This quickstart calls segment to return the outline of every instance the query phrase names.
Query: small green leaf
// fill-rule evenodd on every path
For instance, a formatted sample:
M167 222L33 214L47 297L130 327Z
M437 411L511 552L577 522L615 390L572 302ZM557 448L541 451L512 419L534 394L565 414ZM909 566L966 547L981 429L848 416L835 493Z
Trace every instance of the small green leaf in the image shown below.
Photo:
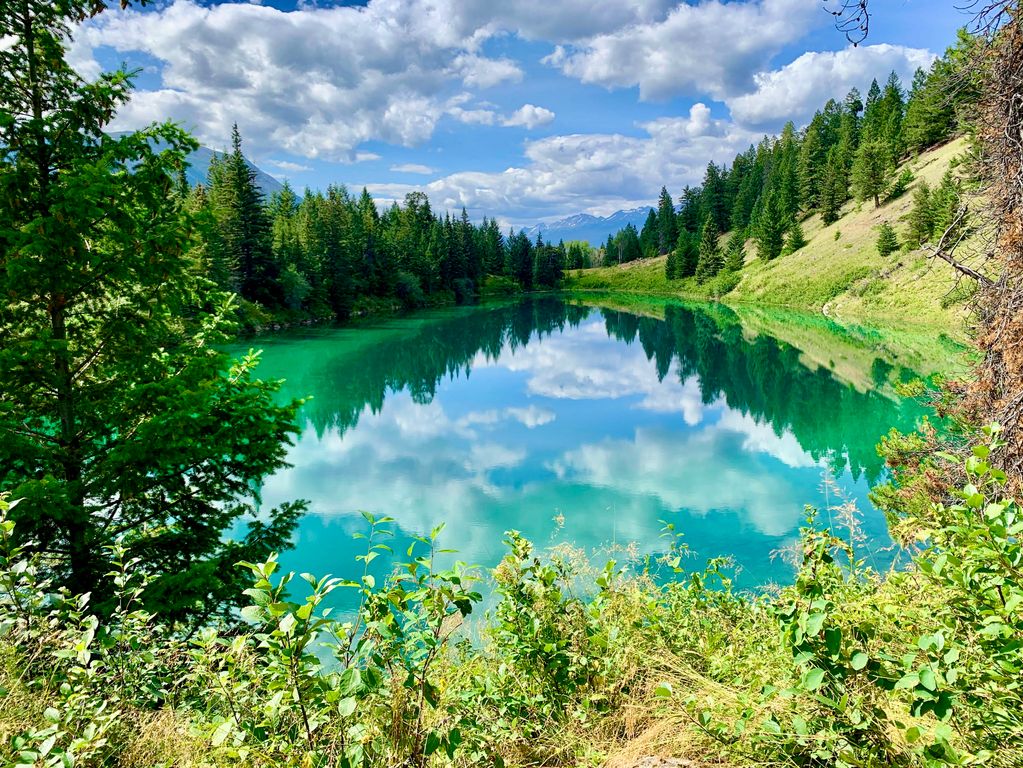
M825 673L823 669L815 668L806 672L803 677L801 684L804 689L810 691L816 691L824 681Z

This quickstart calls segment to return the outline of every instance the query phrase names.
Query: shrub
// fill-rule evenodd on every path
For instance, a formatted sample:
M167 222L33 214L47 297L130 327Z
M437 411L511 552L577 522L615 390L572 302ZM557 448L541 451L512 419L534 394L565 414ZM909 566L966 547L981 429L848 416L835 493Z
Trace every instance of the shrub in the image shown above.
M405 271L399 271L397 275L394 289L394 293L401 303L404 309L409 310L424 307L426 304L426 298L421 286L418 278L414 275Z

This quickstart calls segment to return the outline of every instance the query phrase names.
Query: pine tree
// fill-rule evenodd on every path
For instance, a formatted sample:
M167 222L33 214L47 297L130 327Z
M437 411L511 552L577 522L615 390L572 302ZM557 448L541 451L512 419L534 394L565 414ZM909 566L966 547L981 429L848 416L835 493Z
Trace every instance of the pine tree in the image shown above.
M878 228L877 250L881 257L886 257L898 250L899 245L896 233L893 227L885 220Z
M697 281L702 283L714 276L720 271L723 261L718 242L719 238L719 232L715 218L709 211L701 231L696 272Z
M228 614L244 579L233 564L242 559L261 559L287 543L298 511L293 505L255 515L254 498L263 477L283 466L287 440L294 431L295 405L275 406L276 386L254 380L255 358L233 363L221 346L225 339L220 313L230 311L230 301L211 290L184 255L193 243L193 222L173 188L186 158L198 145L170 122L123 135L111 134L109 122L131 94L123 72L84 83L67 62L64 46L70 27L103 7L83 0L27 0L19 5L19 26L0 25L7 37L0 58L0 101L6 114L31 117L0 121L0 146L19 149L0 153L0 338L0 468L0 490L22 500L13 513L16 537L42 555L52 585L90 596L89 612L110 610L114 542L121 542L137 574L150 578L142 600L170 623Z
M918 248L923 244L930 241L934 231L934 214L932 206L931 190L926 181L921 180L914 190L912 207L909 216L909 228L907 236L907 245L911 248Z
M789 229L785 241L784 252L788 254L794 253L804 247L807 243L803 230L799 222L795 222Z
M678 248L673 248L667 255L665 262L665 277L669 280L673 280L681 277L681 270L679 262L679 252Z
M673 201L665 186L661 189L657 214L658 252L661 256L667 254L674 249L678 236L678 229Z
M769 190L765 196L759 209L756 213L753 226L753 238L757 246L759 258L768 261L775 259L781 254L784 242L785 227L785 220L782 214L777 195L773 190Z
M221 236L230 257L238 266L240 292L244 298L269 306L277 306L281 298L277 283L279 268L272 260L270 223L265 211L263 194L256 183L256 172L243 155L240 133L236 124L232 131L232 150L222 161L219 177L211 179L211 197L213 212L221 228Z
M873 199L876 208L881 205L881 198L887 194L891 176L890 161L890 153L882 141L876 140L870 140L863 143L858 149L852 171L852 184L858 200L862 201Z
M841 208L847 196L844 165L838 147L833 147L829 152L821 184L819 207L823 224L828 225L838 220Z
M680 233L676 253L676 267L675 278L691 277L696 274L697 265L699 254L699 236L684 229Z
M902 129L905 107L904 96L900 81L894 70L889 76L881 96L880 112L882 121L881 130L881 139L888 150L890 166L894 169L898 164L904 152L904 145Z
M659 228L657 213L651 208L648 212L648 214L639 236L640 250L644 258L656 256L658 252Z
M821 125L823 121L822 114L818 112L806 130L800 149L798 170L799 174L799 195L805 210L815 210L820 207L825 163L827 156L827 150L823 143Z
M726 244L724 262L723 268L729 271L736 272L743 268L745 260L745 234L739 231L734 231L729 238Z

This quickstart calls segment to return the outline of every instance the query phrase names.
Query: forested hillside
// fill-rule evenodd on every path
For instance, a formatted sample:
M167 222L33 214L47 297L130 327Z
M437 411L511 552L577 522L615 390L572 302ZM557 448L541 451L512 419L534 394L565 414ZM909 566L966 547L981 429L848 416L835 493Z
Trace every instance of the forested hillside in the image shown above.
M577 288L617 288L744 300L879 315L901 315L907 307L887 303L880 293L905 295L906 283L923 279L922 316L939 323L951 319L958 299L945 296L955 285L950 268L930 270L919 248L938 239L955 220L959 232L969 231L970 221L958 218L964 203L963 181L954 169L957 154L967 151L963 142L935 150L969 127L969 112L977 97L976 85L963 68L977 42L963 31L957 42L925 72L919 69L907 94L893 72L883 86L873 80L864 99L855 88L840 102L831 99L801 131L790 122L779 136L769 137L736 158L728 168L709 163L702 186L685 188L676 207L666 188L640 231L630 226L609 239L597 257L608 268L661 257L624 270L604 269L573 276L568 285ZM834 298L848 294L836 307Z

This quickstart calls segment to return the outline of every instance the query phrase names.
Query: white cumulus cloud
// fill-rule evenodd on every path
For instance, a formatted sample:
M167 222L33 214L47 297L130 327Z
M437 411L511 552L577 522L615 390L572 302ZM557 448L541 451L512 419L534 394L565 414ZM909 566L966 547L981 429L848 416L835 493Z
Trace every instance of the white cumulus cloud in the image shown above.
M835 52L806 52L790 63L777 70L756 74L755 91L728 100L733 118L750 125L773 125L780 121L791 119L798 124L804 123L830 98L841 99L853 86L863 91L874 77L882 84L891 70L897 73L907 88L916 69L929 67L936 56L928 50L885 44L851 47Z
M531 130L537 127L549 124L555 119L555 113L548 109L530 104L525 104L504 120L503 125L511 127L517 126L521 126Z

